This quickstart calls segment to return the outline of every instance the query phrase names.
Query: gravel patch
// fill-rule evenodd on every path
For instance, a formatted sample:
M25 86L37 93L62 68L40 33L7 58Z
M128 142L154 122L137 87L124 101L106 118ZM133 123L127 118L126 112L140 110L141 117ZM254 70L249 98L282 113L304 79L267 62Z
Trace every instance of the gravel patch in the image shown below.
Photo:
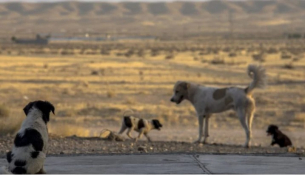
M96 137L87 138L75 137L77 136L69 137L63 137L51 136L49 142L48 155L72 155L95 154L140 154L175 153L194 153L217 154L283 154L301 156L305 156L305 148L290 148L268 147L254 146L248 149L238 145L212 144L195 144L187 142L160 141L152 142L140 141L136 142L136 143L130 140L122 141L111 141ZM5 153L11 149L14 136L0 136L0 157L3 158L5 157Z

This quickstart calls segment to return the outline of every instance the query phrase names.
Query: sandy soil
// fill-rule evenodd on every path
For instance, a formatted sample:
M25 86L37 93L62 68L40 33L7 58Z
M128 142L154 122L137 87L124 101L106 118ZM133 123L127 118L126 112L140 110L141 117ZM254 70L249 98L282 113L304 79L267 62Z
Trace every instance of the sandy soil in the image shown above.
M65 137L51 136L50 139L48 153L50 155L67 155L90 154L125 154L148 153L217 153L215 154L223 153L246 154L280 154L295 153L300 156L305 156L305 148L299 145L305 142L301 139L297 139L297 133L292 133L292 140L298 144L297 148L280 148L277 146L272 147L268 146L271 139L266 136L260 136L260 131L254 131L254 138L252 143L252 147L248 149L241 146L244 140L244 135L238 136L241 132L237 130L235 131L230 131L231 135L229 138L224 131L218 131L214 130L211 132L215 135L209 139L209 144L194 144L190 141L196 138L190 137L192 138L187 137L177 130L177 135L166 136L166 133L170 130L165 130L162 135L156 131L151 133L151 136L154 140L154 142L147 142L144 138L136 143L128 139L124 141L110 141L97 137L86 137L88 138L74 136L70 137ZM14 137L11 135L0 137L0 157L5 157L5 153L10 150ZM192 130L185 130L184 133L189 134ZM171 141L175 139L181 141Z

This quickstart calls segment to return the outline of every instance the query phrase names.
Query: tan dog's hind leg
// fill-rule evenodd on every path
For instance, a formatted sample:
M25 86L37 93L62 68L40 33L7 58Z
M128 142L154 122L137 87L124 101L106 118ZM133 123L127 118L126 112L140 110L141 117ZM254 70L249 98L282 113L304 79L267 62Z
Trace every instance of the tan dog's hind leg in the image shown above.
M248 125L250 138L252 138L252 122L254 117L255 109L255 103L254 99L250 98L248 98L247 109L247 123Z
M203 116L205 115L198 115L199 129L199 136L198 140L193 143L201 143L202 142L203 128L203 119L204 121Z
M209 132L209 120L210 116L208 113L206 116L205 114L204 123L204 138L203 143L207 143L208 142Z
M247 118L245 111L245 109L243 108L238 108L237 110L237 114L239 118L240 122L244 129L246 134L246 141L244 145L244 147L248 148L250 145L249 146L250 142L250 134L249 129L246 122L246 116Z
M249 120L247 122L249 130L249 135L251 139L252 137L252 123L254 116L254 110L250 111L248 113L247 119Z

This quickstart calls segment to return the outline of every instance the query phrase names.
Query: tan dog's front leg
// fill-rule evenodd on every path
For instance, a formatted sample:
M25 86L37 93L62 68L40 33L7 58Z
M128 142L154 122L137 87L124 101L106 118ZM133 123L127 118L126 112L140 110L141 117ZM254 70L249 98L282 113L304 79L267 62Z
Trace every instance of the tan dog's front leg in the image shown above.
M203 116L205 115L198 115L199 129L199 136L198 140L193 143L201 143L202 141L203 127Z
M237 108L237 114L239 118L240 122L244 129L246 134L246 141L244 145L245 148L249 148L250 146L250 140L251 140L250 136L250 132L248 127L246 123L246 119L245 110L243 108L239 108L238 110Z
M207 143L208 142L209 132L209 121L210 115L206 114L208 115L205 115L204 120L204 138L203 143Z

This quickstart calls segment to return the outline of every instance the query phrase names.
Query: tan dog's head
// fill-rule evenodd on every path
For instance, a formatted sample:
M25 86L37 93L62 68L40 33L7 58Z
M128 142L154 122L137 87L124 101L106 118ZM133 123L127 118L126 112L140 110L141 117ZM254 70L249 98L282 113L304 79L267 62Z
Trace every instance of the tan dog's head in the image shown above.
M176 104L180 104L182 101L188 97L188 89L190 85L190 84L184 81L177 81L174 87L174 94L170 100L171 102L175 102Z

